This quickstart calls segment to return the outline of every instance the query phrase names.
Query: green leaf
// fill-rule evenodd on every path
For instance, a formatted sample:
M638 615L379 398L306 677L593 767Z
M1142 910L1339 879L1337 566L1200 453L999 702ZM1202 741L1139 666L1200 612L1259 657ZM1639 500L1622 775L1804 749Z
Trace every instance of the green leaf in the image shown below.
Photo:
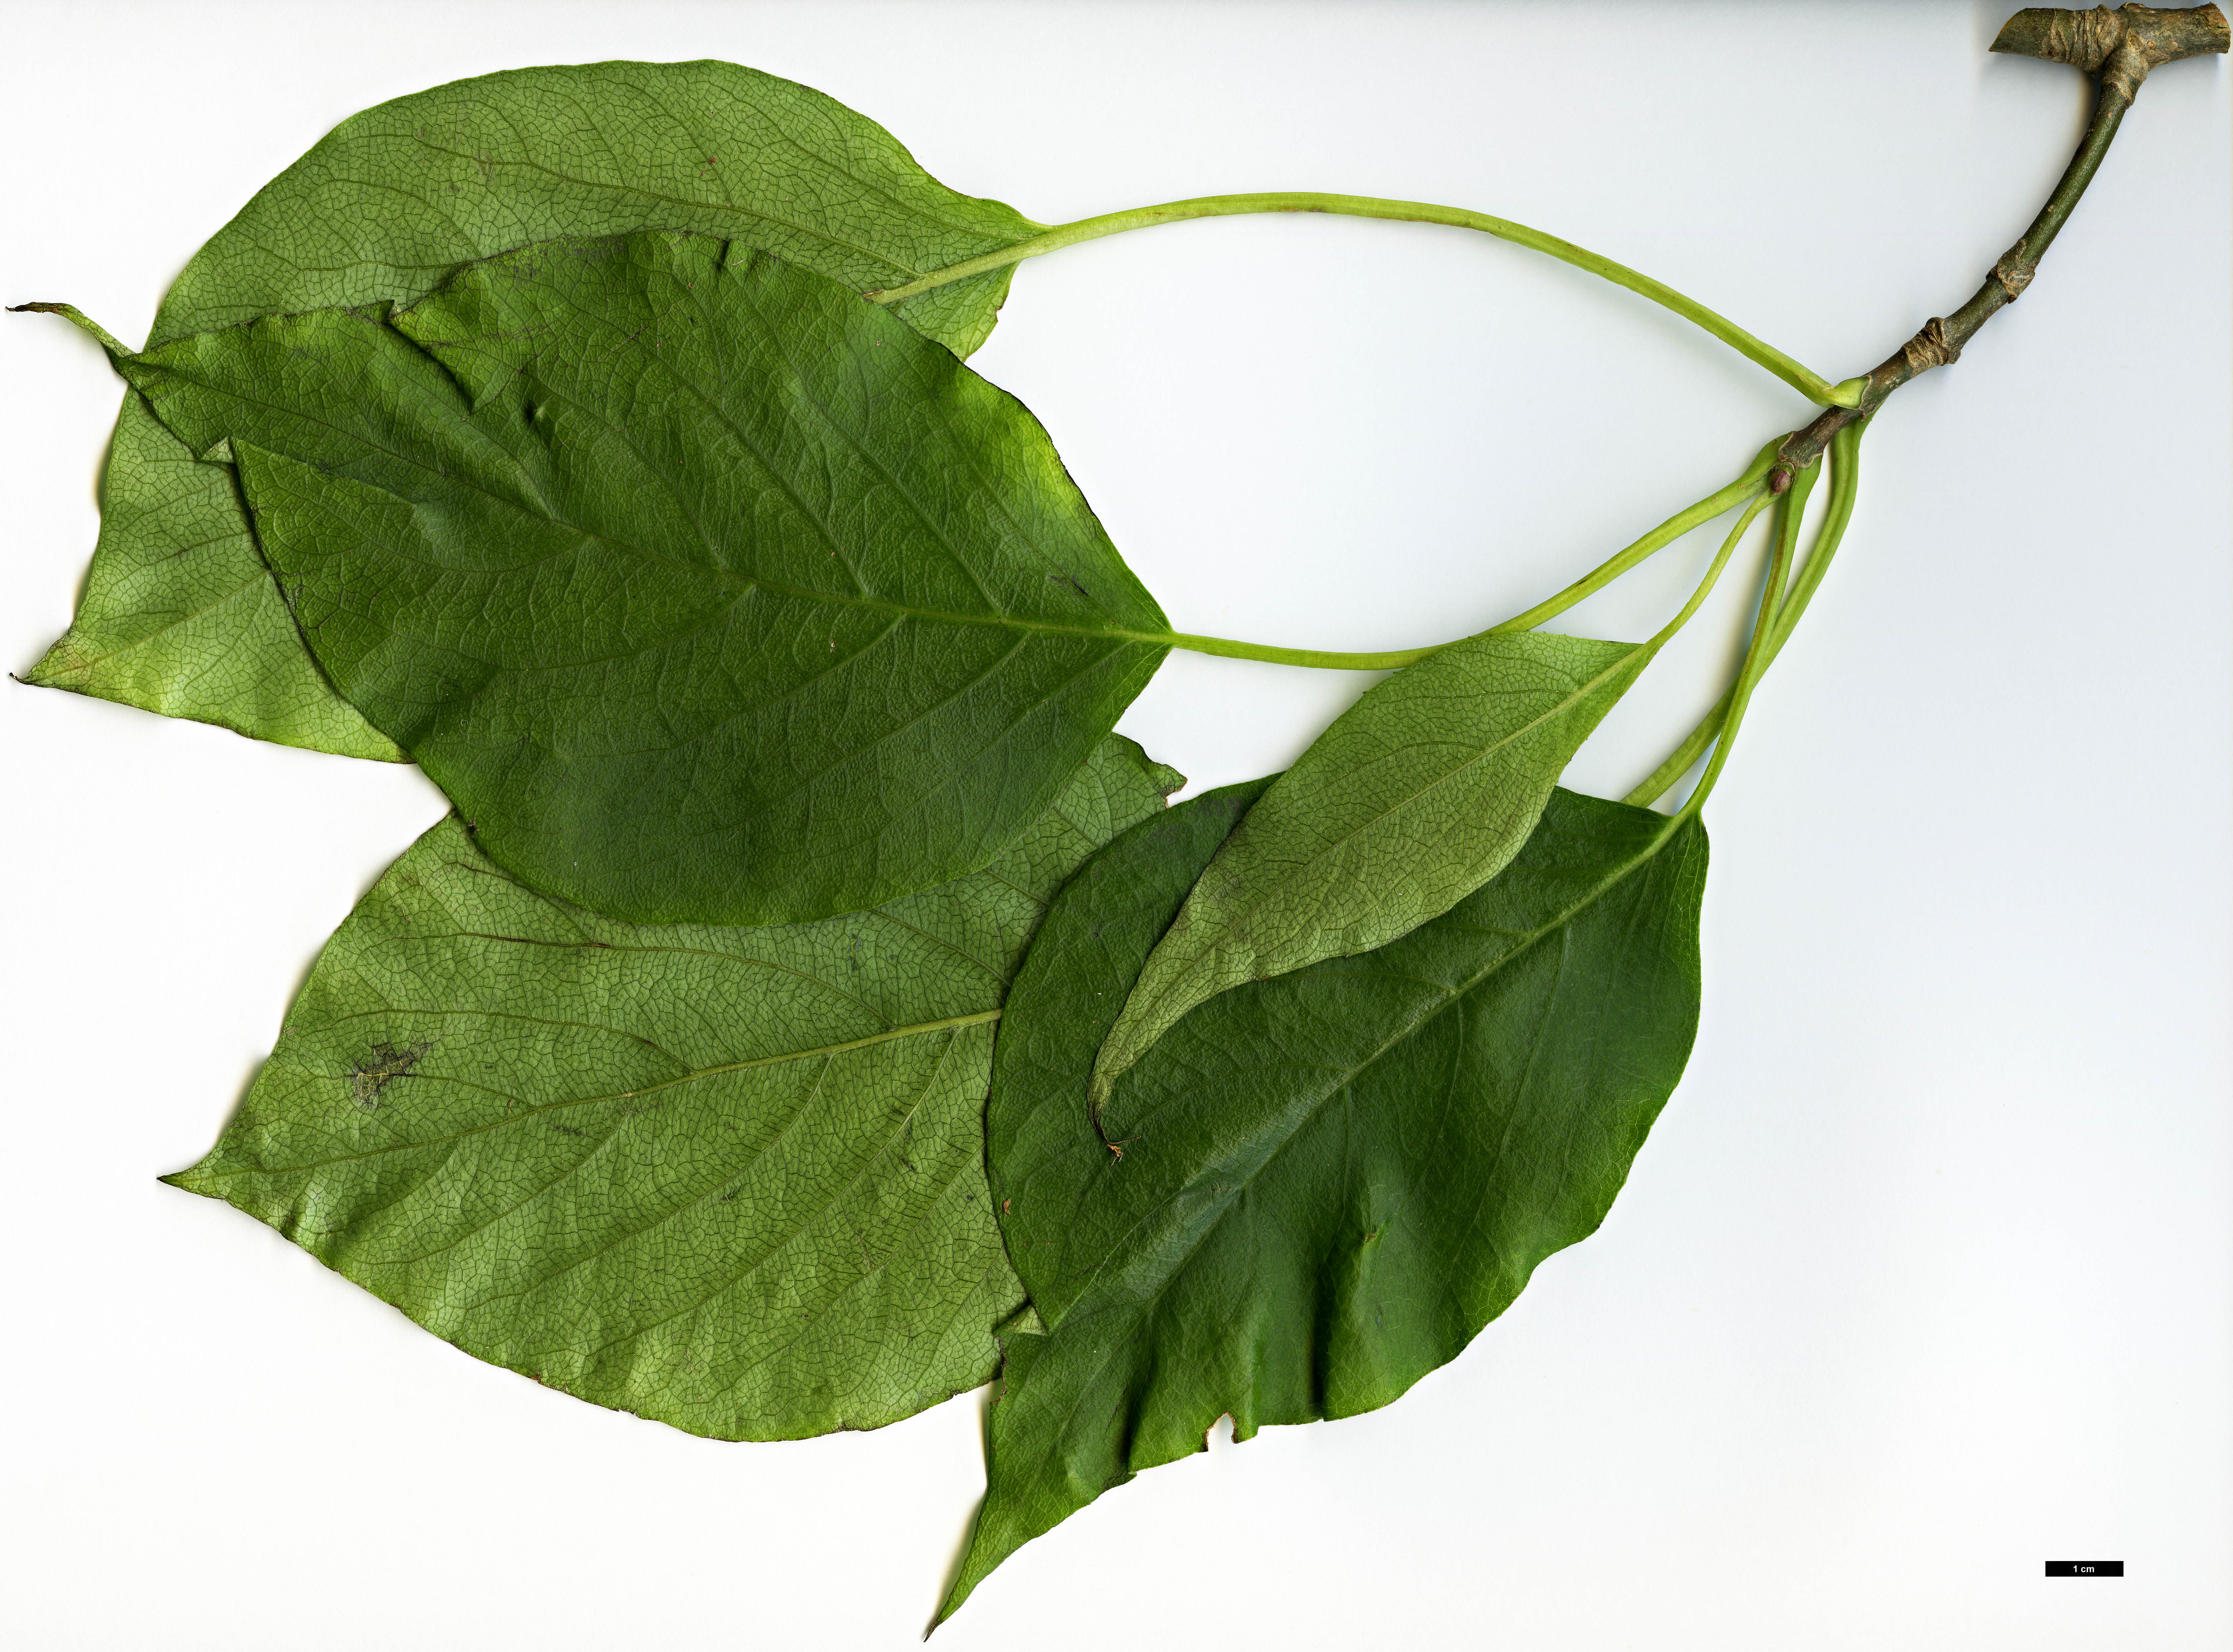
M230 468L201 462L160 424L140 395L128 392L114 434L102 483L101 537L73 625L22 680L219 726L277 743L375 760L404 761L404 753L335 691L309 652L256 544Z
M1700 826L1559 790L1520 853L1500 876L1445 914L1382 949L1222 993L1180 1022L1117 1085L1103 1119L1123 1156L1107 1151L1087 1114L1095 1023L1138 969L1215 833L1189 830L1188 810L1229 819L1228 803L1187 803L1115 841L1058 896L1011 993L999 1044L987 1124L992 1181L1011 1259L1050 1331L1003 1335L1005 1364L988 1423L988 1494L943 1616L1015 1549L1139 1471L1197 1451L1221 1415L1245 1439L1262 1426L1351 1415L1385 1405L1456 1353L1518 1295L1538 1261L1596 1229L1689 1056L1698 1007L1697 920L1707 860Z
M1030 237L1045 229L999 201L963 196L933 179L888 131L835 100L804 86L731 62L703 61L537 67L456 81L387 102L349 118L264 188L189 262L160 308L150 338L160 342L278 313L417 299L458 266L539 241L611 237L653 228L707 233L764 249L858 290L887 288ZM901 309L924 335L966 355L990 334L1010 271L1005 270L910 299Z
M169 1180L232 1203L465 1350L578 1395L718 1438L786 1438L894 1421L992 1375L994 1327L1024 1300L1002 1254L984 1187L981 1115L999 1005L1047 898L1099 843L1155 812L1176 776L1111 736L1017 848L986 872L874 911L793 928L633 927L534 894L479 855L453 816L433 828L389 869L327 945L240 1111L205 1160Z
M261 192L190 261L160 310L150 339L157 343L270 314L421 298L457 266L532 242L663 228L720 234L765 248L858 289L889 286L1030 237L1041 228L1000 203L961 196L932 179L882 127L812 89L730 63L704 62L538 67L455 82L384 104L348 119ZM271 585L227 473L205 469L127 395L114 440L94 561L72 628L25 678L300 746L391 760L402 755L324 681ZM923 334L966 355L989 334L1012 273L1006 269L908 300L898 310Z
M1477 636L1455 643L1384 680L1334 721L1275 784L1217 853L1141 973L1096 1063L1094 1094L1098 1107L1118 1077L1191 1008L1234 986L1380 946L1445 912L1503 868L1525 842L1567 760L1653 656L1658 641L1631 645L1531 632Z
M865 907L982 868L1039 815L1152 673L1168 647L1164 615L1122 562L1029 412L900 321L823 276L707 237L654 234L530 249L468 269L390 324L364 310L278 317L183 340L121 364L164 420L199 452L229 442L264 545L319 661L339 689L450 794L491 856L543 890L635 921L793 922Z

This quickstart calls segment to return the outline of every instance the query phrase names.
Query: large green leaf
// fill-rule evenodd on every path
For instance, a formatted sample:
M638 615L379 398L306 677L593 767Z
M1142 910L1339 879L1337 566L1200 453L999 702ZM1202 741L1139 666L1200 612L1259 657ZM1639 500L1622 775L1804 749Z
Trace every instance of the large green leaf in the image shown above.
M245 1102L207 1159L171 1180L235 1204L462 1349L583 1397L721 1438L778 1438L885 1424L987 1378L995 1361L993 1327L1022 1302L986 1205L980 1115L1002 994L1049 895L1097 845L1154 812L1177 777L1112 736L1014 850L986 872L876 910L796 927L648 929L619 923L534 894L479 855L453 817L433 829L393 866L328 943Z
M1010 1335L988 1428L988 1496L943 1613L950 1613L1007 1554L1137 1472L1196 1451L1222 1415L1243 1439L1264 1425L1353 1415L1386 1404L1456 1353L1520 1291L1538 1261L1596 1229L1688 1057L1698 1007L1697 918L1707 862L1703 830L1647 811L1559 791L1507 870L1448 914L1377 951L1232 991L1196 1008L1117 1085L1103 1119L1123 1156L1107 1151L1087 1114L1088 1075L1097 1027L1211 851L1186 812L1231 815L1217 802L1184 805L1115 841L1058 896L1011 994L998 1048L988 1128L992 1184L1010 1255L1050 1331Z
M636 921L792 922L865 907L983 867L1038 816L1151 674L1169 646L1164 615L1119 557L1029 412L900 321L823 276L713 237L654 232L606 241L550 244L471 266L393 322L368 311L320 311L192 336L120 364L166 422L199 452L229 444L264 546L319 662L343 693L444 786L492 857L544 890Z
M1040 228L1002 204L960 195L931 179L882 128L817 91L730 63L706 62L538 67L455 82L384 104L348 120L269 185L187 264L156 317L152 343L270 314L422 297L458 265L535 241L665 228L715 233L762 247L859 289L891 285L1029 237ZM312 749L394 759L401 754L323 680L270 584L227 472L193 469L193 453L162 430L136 396L127 396L114 441L93 568L72 628L24 678ZM908 300L899 312L927 335L966 355L988 335L1009 282L1006 269Z
M1193 1007L1239 985L1377 947L1443 913L1495 875L1520 849L1566 763L1656 653L1657 642L1615 643L1540 633L1481 635L1453 644L1380 682L1325 731L1250 812L1210 862L1139 977L1097 1061L1094 1091L1097 1106L1122 1074Z

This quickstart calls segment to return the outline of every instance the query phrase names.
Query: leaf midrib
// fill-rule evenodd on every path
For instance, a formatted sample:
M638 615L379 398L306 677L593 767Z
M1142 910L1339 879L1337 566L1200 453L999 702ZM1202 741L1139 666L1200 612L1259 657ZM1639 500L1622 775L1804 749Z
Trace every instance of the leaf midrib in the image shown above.
M318 425L409 467L446 482L459 484L498 504L540 520L581 540L604 544L633 557L729 583L740 592L756 588L804 602L859 608L927 622L1008 629L1041 634L1086 637L1170 647L1177 646L1176 634L1032 621L1008 615L970 615L869 597L835 595L726 569L681 562L628 541L618 540L546 511L529 509L467 477L444 471L309 413L218 387L161 362L149 365L246 405ZM424 503L381 484L331 471L306 460L295 460L324 476L336 476L415 511ZM423 565L446 575L511 571L459 569L428 562ZM290 458L236 437L234 445Z
M521 1106L501 1118L449 1134L423 1137L399 1144L290 1165L212 1168L212 1177L277 1176L309 1173L331 1167L452 1143L546 1114L583 1106L634 1099L728 1073L835 1057L895 1040L996 1023L1004 1011L994 1010L897 1027L859 1039L697 1069L633 1089ZM396 1013L437 1018L464 1015L489 1017L492 1012L477 1010L413 1010ZM446 1075L441 1082L492 1094L502 1094Z
M1631 645L1611 666L1564 697L1554 706L1411 793L1392 806L1375 813L1300 862L1286 875L1289 879L1331 856L1368 829L1412 807L1440 787L1470 771L1551 719L1566 714L1651 644ZM1268 887L1263 894L1223 921L1227 935L1260 912L1275 896L1287 893L1285 879ZM1194 968L1175 980L1186 980L1227 950L1227 943L1221 939L1199 957ZM1169 988L1158 997L1158 1003L1170 995ZM1204 876L1214 868L1214 856ZM1260 949L1250 948L1252 959Z
M1193 1258L1231 1213L1236 1193L1253 1187L1332 1096L1351 1085L1380 1059L1454 1004L1462 1000L1500 971L1538 946L1547 935L1564 930L1581 914L1655 858L1689 822L1689 816L1677 814L1613 875L1508 948L1481 970L1456 986L1448 988L1300 1110L1296 1122L1254 1170L1230 1184L1216 1213L1186 1245L1153 1293L1137 1304L1143 1310L1149 1308L1173 1287ZM1147 1213L1114 1245L1073 1294L1065 1319L1108 1270L1117 1252L1198 1184L1191 1178L1162 1204ZM1151 1114L1114 1128L1145 1124ZM1113 1162L1107 1173L1116 1174L1118 1167Z

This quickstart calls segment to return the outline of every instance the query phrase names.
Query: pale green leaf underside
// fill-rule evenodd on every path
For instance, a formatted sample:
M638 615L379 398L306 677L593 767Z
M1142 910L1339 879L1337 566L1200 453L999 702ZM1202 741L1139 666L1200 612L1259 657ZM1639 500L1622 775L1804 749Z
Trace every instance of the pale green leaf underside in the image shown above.
M825 277L713 237L660 233L531 248L467 268L390 325L370 311L321 311L194 335L121 364L165 420L199 452L228 443L269 559L327 676L451 795L489 855L541 889L637 921L790 922L863 908L983 867L1037 817L1153 672L1166 649L1163 615L1123 563L1028 411L898 320Z
M389 869L327 945L245 1102L207 1159L172 1180L237 1205L465 1350L585 1398L723 1439L785 1438L889 1423L987 1378L995 1361L993 1330L1023 1303L991 1218L983 1175L981 1112L1001 996L1049 896L1097 845L1156 811L1176 776L1111 736L1014 850L981 874L883 907L807 926L747 929L631 927L535 895L478 854L453 817L435 827Z
M452 83L383 104L348 120L267 185L191 260L158 313L153 343L262 315L424 296L458 265L531 242L667 227L718 234L765 248L859 289L891 285L1029 237L1040 227L999 203L959 195L928 176L889 133L821 93L731 63L615 63L523 69ZM402 754L334 691L309 657L257 553L228 473L194 468L193 454L160 427L136 395L127 394L103 486L101 534L73 628L23 678L294 745L394 761ZM899 311L922 333L967 355L990 331L1011 273L1005 270L909 300Z
M137 392L127 392L112 440L102 482L101 536L73 626L22 674L23 680L221 726L272 742L374 760L402 761L405 754L335 691L309 654L255 543L229 467L200 462L159 421Z
M1525 842L1561 770L1650 659L1652 647L1532 632L1479 636L1452 644L1375 686L1321 734L1247 815L1211 862L1142 972L1096 1063L1097 1098L1195 1005L1240 985L1377 947L1445 912L1496 874Z
M1702 827L1557 790L1521 851L1494 881L1397 942L1221 994L1182 1020L1117 1084L1103 1120L1123 1156L1109 1154L1087 1115L1088 1076L1099 1026L1211 850L1184 816L1221 807L1215 793L1137 827L1090 862L1055 901L1012 992L1001 1031L987 1118L992 1187L1009 1253L1049 1332L1003 1334L1004 1364L988 1425L988 1493L945 1614L1015 1549L1139 1471L1197 1451L1221 1415L1245 1439L1263 1426L1348 1415L1384 1406L1459 1351L1518 1295L1540 1259L1596 1230L1688 1058L1699 1005L1697 922L1707 857Z

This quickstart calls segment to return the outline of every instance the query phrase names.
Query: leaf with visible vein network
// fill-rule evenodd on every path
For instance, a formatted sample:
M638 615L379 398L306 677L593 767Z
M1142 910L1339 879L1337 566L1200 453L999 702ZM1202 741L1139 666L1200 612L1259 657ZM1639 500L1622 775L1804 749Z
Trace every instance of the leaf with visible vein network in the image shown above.
M1097 844L1159 810L1178 776L1111 736L1016 849L983 873L881 908L808 926L742 929L634 927L536 895L478 855L453 817L438 824L392 867L328 943L241 1109L205 1160L170 1180L233 1203L466 1351L588 1399L723 1439L787 1438L890 1422L986 1380L994 1367L993 1327L1022 1303L986 1203L980 1118L1002 994L1048 898Z
M189 446L234 458L261 542L320 663L341 691L444 787L491 856L543 890L635 921L796 922L875 905L984 867L1042 812L1152 673L1169 646L1163 614L1122 561L1029 411L894 316L812 272L711 237L657 234L535 247L464 270L433 296L398 315L326 310L195 335L119 364Z
M860 289L890 286L1028 237L1041 227L999 202L963 196L934 180L877 124L809 88L730 63L702 62L560 66L521 69L451 83L387 102L348 119L269 184L188 263L155 318L153 344L264 315L422 298L458 266L531 242L663 228L733 236ZM310 657L255 544L229 471L205 465L127 393L103 481L100 540L73 625L23 680L227 727L256 738L352 756L398 760L403 754L332 688ZM896 311L926 335L967 356L989 333L1012 273L1005 268L907 300Z
M1227 1414L1242 1440L1263 1426L1355 1415L1387 1404L1458 1351L1516 1297L1541 1259L1595 1231L1688 1058L1699 1005L1697 922L1707 859L1701 826L1558 790L1521 851L1499 876L1449 912L1387 946L1222 993L1181 1020L1115 1088L1102 1122L1123 1154L1108 1152L1088 1113L1089 1072L1099 1029L1202 866L1234 808L1214 794L1135 828L1090 862L1054 901L1009 996L986 1119L992 1185L1010 1256L1048 1330L1003 1335L1004 1366L987 1425L987 1496L944 1616L1010 1553L1137 1472L1203 1449L1207 1431Z
M1520 849L1568 759L1649 662L1658 645L1600 641L1547 633L1477 635L1452 644L1377 684L1328 727L1275 783L1217 852L1141 972L1096 1063L1096 1102L1163 1033L1197 1005L1234 986L1380 946L1445 912L1493 876Z

